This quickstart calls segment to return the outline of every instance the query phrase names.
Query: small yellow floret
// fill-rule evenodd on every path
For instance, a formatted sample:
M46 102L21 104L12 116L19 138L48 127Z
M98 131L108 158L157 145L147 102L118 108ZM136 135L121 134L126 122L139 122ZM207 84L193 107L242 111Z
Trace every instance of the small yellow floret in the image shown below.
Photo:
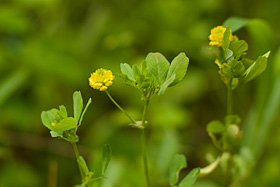
M55 127L55 123L53 122L51 122L51 124L54 128Z
M108 90L106 89L113 84L112 80L113 81L115 77L112 73L111 70L104 69L100 68L101 69L98 69L94 72L92 73L90 78L89 79L89 84L92 88L102 91Z
M103 86L98 90L103 91L107 90L108 87L104 86Z
M107 81L109 82L106 82L105 86L107 86L107 87L112 85L113 82L111 81Z
M210 41L209 45L214 45L212 46L217 45L219 47L223 46L222 45L223 37L226 30L226 28L222 26L218 26L212 29L211 30L211 34L209 36ZM233 39L232 33L230 33L230 37L229 40L232 41Z

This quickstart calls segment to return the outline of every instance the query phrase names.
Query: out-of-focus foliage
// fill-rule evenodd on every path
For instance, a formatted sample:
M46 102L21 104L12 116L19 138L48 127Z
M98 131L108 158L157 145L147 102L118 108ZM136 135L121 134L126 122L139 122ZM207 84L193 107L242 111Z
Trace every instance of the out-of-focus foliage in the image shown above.
M243 159L237 158L235 163L240 165L239 173L242 186L279 186L280 156L279 122L280 86L279 70L280 64L279 56L280 27L278 18L280 2L276 0L261 1L207 0L186 1L182 0L163 1L159 0L130 0L109 1L87 0L72 1L64 0L2 0L0 6L0 176L0 186L54 186L57 179L57 186L72 186L80 182L78 167L74 161L75 156L70 145L59 140L52 140L49 136L49 132L40 122L40 112L57 106L64 102L67 109L72 107L71 95L76 90L80 90L85 100L91 97L93 101L79 130L81 155L84 155L90 169L97 174L102 174L102 145L107 142L112 148L112 159L105 174L107 178L95 186L110 187L116 186L129 187L141 187L145 186L141 156L140 132L128 126L130 122L109 100L106 95L89 87L88 79L94 70L101 67L112 70L113 74L120 74L119 63L140 64L149 52L160 52L170 61L181 52L185 52L191 61L185 78L175 87L168 88L164 95L155 97L151 103L148 112L149 128L147 128L148 150L153 186L168 186L170 163L174 155L178 153L186 155L188 162L188 168L182 170L181 179L194 168L205 166L216 159L218 151L212 144L205 130L206 124L213 119L222 119L225 114L226 90L217 73L218 69L214 63L216 51L208 47L208 37L211 28L224 22L228 17L259 18L246 23L245 27L236 33L240 39L244 39L249 42L248 56L253 59L271 50L267 69L260 77L235 91L234 111L244 119L241 123L241 128L244 132L243 147L240 151ZM140 100L140 93L123 83L118 76L109 90L114 97L136 120L141 119L142 104ZM217 187L223 184L222 178L223 168L219 167L208 178L199 178L195 186ZM73 111L69 110L69 116L73 116Z

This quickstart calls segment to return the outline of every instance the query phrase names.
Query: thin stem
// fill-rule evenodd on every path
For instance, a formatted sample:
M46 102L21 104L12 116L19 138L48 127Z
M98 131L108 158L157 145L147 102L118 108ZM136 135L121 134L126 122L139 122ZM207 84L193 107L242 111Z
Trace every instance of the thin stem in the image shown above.
M227 164L226 172L225 181L225 186L227 186L225 187L230 186L231 182L231 173L232 159L232 153L229 153L229 156Z
M149 103L149 100L145 101L142 117L142 126L144 126L145 122L146 114Z
M232 113L232 106L233 108L232 99L232 77L229 81L229 85L226 87L228 88L227 93L227 115L231 115ZM226 170L225 182L225 186L229 186L231 182L231 175L232 159L232 154L233 153L229 152L229 157Z
M142 150L143 154L144 170L146 179L147 187L151 187L151 184L149 176L148 161L147 155L146 142L145 132L145 128L144 127L141 131L141 136ZM144 106L144 108L142 118L142 126L144 126L146 114L147 109L149 102L149 100L146 100Z
M150 187L151 187L150 179L149 176L148 161L147 155L146 144L145 131L143 128L141 131L141 137L142 149L143 155L144 169L146 180L147 186Z
M119 109L120 110L131 120L131 122L136 124L135 120L119 105L112 97L108 91L107 90L105 91L107 95L110 99Z
M77 146L75 142L71 142L72 145L74 150L77 161L80 157L80 156ZM80 172L80 173L83 181L83 176L82 171L79 165L80 164L78 164Z
M227 93L227 115L231 115L232 113L232 88L231 83L232 85L232 79L230 79L229 84L227 87L228 88Z

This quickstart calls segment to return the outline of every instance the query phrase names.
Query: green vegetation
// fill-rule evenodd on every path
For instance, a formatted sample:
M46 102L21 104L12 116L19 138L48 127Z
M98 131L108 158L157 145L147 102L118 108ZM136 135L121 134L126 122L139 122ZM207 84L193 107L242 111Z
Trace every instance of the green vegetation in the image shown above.
M50 0L43 1L3 0L0 6L0 144L0 187L74 186L78 184L96 187L143 187L147 185L145 177L152 187L172 186L217 187L227 184L239 186L280 186L279 172L280 168L279 108L280 102L280 56L279 39L280 27L278 23L280 2L276 0L260 1L233 1L211 0L183 1L137 0L103 1L90 0L72 1ZM106 87L104 92L92 89L89 85L88 79L95 70L100 68L111 70L115 78L103 82ZM209 47L210 30L218 25L223 25L226 29L221 46ZM87 104L82 101L89 100Z

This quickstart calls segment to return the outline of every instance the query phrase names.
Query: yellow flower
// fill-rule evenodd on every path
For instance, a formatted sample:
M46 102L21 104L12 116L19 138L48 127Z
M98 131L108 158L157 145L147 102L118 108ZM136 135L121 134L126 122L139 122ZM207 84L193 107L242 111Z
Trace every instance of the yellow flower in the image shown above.
M51 124L54 128L55 127L55 123L53 122L51 122Z
M108 90L106 89L113 84L112 80L113 81L115 77L112 73L111 70L104 69L100 68L101 69L98 69L94 72L92 73L90 78L89 79L89 84L92 88L102 91Z
M210 41L209 45L214 45L212 46L217 45L219 47L223 46L222 45L222 44L224 33L226 30L226 28L222 26L218 26L212 29L211 30L211 34L209 36ZM232 33L230 33L230 37L229 40L232 41L233 39Z

